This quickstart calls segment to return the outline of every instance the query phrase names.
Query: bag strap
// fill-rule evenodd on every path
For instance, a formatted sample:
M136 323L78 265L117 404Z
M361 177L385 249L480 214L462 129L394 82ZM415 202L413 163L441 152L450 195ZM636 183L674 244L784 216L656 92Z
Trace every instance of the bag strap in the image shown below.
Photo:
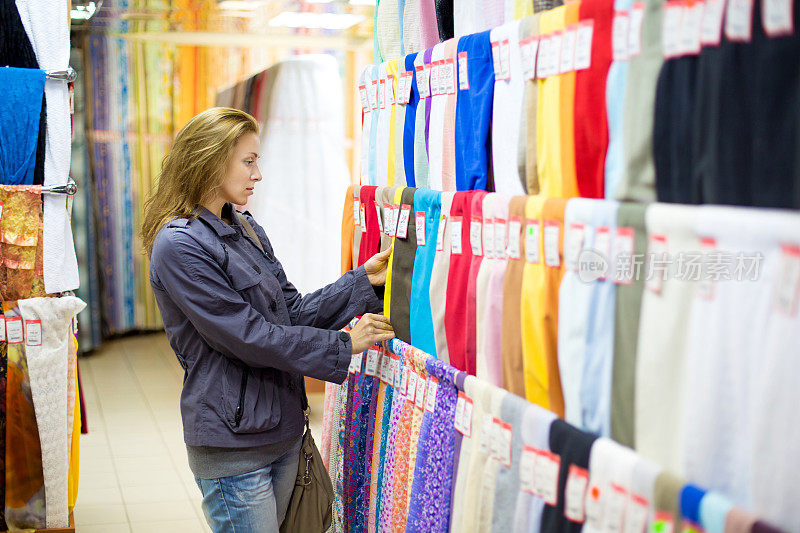
M259 239L252 226L244 215L234 208L233 211L235 214L239 223L245 230L249 236L250 240L264 253L265 253L264 249Z

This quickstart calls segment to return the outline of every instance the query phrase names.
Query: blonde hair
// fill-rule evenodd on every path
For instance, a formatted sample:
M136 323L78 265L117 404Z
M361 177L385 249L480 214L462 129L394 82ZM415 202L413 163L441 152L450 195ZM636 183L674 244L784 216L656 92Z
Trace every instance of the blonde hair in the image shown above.
M174 218L192 218L195 208L212 198L221 185L234 147L240 138L247 133L258 133L258 125L254 117L242 111L230 108L215 107L196 115L179 132L171 148L164 158L156 186L145 203L141 234L144 248L148 256L152 253L153 243L160 229Z

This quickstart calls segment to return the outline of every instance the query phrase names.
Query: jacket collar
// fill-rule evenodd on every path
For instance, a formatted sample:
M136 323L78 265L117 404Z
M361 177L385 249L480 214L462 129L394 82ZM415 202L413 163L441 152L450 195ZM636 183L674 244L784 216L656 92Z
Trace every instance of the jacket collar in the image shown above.
M237 233L234 226L238 226L238 220L234 217L232 212L233 208L232 204L227 203L223 206L222 211L223 215L229 215L233 225L229 225L206 208L199 205L196 211L198 218L204 221L208 226L212 228L219 237L223 237L230 236Z

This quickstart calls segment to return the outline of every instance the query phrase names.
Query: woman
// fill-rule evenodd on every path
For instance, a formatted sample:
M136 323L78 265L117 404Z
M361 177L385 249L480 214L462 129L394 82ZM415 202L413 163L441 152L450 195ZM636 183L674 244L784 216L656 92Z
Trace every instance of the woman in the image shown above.
M341 384L346 377L352 354L361 352L374 344L395 336L386 317L367 313L382 309L381 295L386 276L388 251L374 255L364 266L346 273L336 283L302 297L287 279L265 233L248 213L239 214L232 206L245 204L261 177L257 164L259 147L258 126L253 117L238 110L215 107L194 117L179 133L163 163L157 187L146 203L142 234L145 248L151 259L150 278L171 347L185 372L180 404L190 467L204 498L202 505L209 526L216 532L277 532L287 508L296 476L299 450L304 427L303 407L305 403L304 375ZM361 314L365 315L349 333L334 331Z

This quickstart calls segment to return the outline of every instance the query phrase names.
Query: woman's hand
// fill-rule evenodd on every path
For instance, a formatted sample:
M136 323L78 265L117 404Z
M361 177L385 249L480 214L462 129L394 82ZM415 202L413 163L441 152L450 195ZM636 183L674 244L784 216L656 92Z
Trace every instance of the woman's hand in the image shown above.
M360 319L350 332L353 354L361 353L377 343L394 338L395 334L390 324L389 319L382 315L373 314L367 313Z
M364 263L364 267L369 280L372 286L384 286L386 281L386 277L389 258L393 247L389 247L387 250L378 253L374 255Z

